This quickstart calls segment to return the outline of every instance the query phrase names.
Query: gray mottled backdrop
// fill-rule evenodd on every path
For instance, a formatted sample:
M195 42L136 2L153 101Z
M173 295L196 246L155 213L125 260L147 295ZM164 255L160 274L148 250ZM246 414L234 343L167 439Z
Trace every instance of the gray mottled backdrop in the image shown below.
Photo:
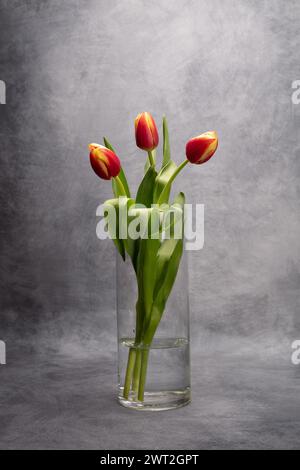
M299 137L300 109L291 102L291 82L299 78L299 41L300 3L296 0L196 0L192 1L92 0L84 2L77 0L0 0L0 79L7 83L6 105L0 105L1 193L1 299L0 338L7 343L7 366L0 366L3 412L0 431L0 446L12 448L105 448L298 447L299 423L299 367L290 365L291 341L300 337L299 302L300 261L299 256ZM99 242L95 233L97 204L111 196L110 184L96 178L89 166L87 144L107 135L118 151L132 186L138 185L146 156L134 146L133 121L138 111L149 110L159 123L164 112L169 121L173 158L182 161L186 139L209 129L217 129L220 141L218 153L207 165L186 167L181 184L191 203L205 203L205 249L190 256L190 289L192 336L194 400L190 407L158 417L139 415L119 408L113 399L115 356L115 328L114 247L110 241ZM128 432L128 419L132 422L132 432Z

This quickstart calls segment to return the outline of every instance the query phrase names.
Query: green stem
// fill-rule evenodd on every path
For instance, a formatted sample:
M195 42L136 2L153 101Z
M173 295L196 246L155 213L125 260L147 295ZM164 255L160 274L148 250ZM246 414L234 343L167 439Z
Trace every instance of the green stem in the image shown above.
M158 205L163 203L165 194L168 194L169 188L170 190L171 185L176 177L182 169L186 166L189 161L189 160L186 159L179 165L171 176L168 182L161 193L157 202Z
M141 351L139 347L141 342L144 314L144 308L142 298L140 282L137 276L138 290L138 299L136 305L136 324L135 335L136 357L133 374L132 389L134 392L138 392L139 381L141 362Z
M119 176L115 176L117 177L114 177L114 179L118 188L119 197L120 196L126 196L127 198L127 194L123 184Z
M135 363L136 353L136 349L132 347L131 347L129 351L128 361L127 365L126 374L125 378L123 395L125 399L128 399L132 380L132 376Z
M132 388L133 392L138 392L140 378L141 362L142 357L142 353L140 348L139 347L136 351L136 356L134 369L133 374Z
M149 349L147 346L147 349L142 349L141 366L140 377L138 393L138 400L142 402L143 402L144 398L144 394L146 381L147 370L149 353Z
M148 151L148 155L150 166L152 166L154 169L155 165L155 162L152 151L150 150Z

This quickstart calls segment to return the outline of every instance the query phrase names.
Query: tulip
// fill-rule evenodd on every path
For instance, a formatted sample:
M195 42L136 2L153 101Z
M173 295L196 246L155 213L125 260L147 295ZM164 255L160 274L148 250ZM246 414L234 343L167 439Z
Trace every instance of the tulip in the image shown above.
M120 173L121 167L120 161L118 157L114 152L107 148L101 145L95 143L89 144L90 156L90 162L93 169L98 176L103 179L109 180L113 177L117 177Z
M210 131L202 134L189 140L186 145L186 156L188 160L192 163L196 164L200 164L204 163L210 159L214 154L217 148L218 144L218 137L216 131Z
M136 143L138 147L149 152L158 146L159 138L157 128L154 120L150 113L146 112L143 112L136 117L135 122L135 133Z

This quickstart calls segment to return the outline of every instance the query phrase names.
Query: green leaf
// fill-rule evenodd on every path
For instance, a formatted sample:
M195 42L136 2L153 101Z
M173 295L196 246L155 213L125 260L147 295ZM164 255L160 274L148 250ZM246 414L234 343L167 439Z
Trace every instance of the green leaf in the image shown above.
M151 344L153 337L158 326L164 311L166 303L172 290L178 271L183 250L183 238L179 239L174 239L170 238L163 241L157 252L155 272L155 285L153 291L153 302L150 315L148 315L148 322L146 326L146 330L144 336L144 340L145 344ZM174 204L179 204L183 209L185 201L185 197L183 193L179 193L175 199ZM182 224L184 224L184 220L182 218Z
M174 245L165 270L165 276L164 280L159 289L155 301L155 305L160 306L163 312L164 307L170 294L176 278L183 250L183 239L177 240L176 246Z
M128 213L129 209L136 203L133 199L125 198L124 197L120 199L118 198L107 200L104 204L104 210L107 208L108 215L106 217L107 226L110 236L111 237L123 259L125 260L125 253L127 252L131 259L135 272L137 269L137 260L139 245L139 239L135 240L130 238L128 232L128 226L131 220L133 220L135 216L130 216ZM122 214L126 214L126 219L121 217L121 221L119 220L120 208L120 202L125 205ZM109 211L109 207L111 207L115 210L116 220L112 219L109 219L110 212ZM124 236L121 230L120 221L125 232L126 228L126 238L120 238ZM139 215L139 211L148 211L151 209L138 209L137 215Z
M142 204L147 207L151 207L151 205L153 201L153 197L154 187L156 179L157 174L156 170L152 167L149 167L138 189L136 197L136 203L138 204Z
M160 246L160 240L158 239L144 238L146 239L141 238L139 244L139 250L137 262L137 276L140 301L143 305L145 314L144 320L144 324L148 323L151 312L153 300L153 294L156 277L156 258L158 250Z
M140 236L136 239L131 239L129 231L128 229L128 237L125 241L125 247L127 252L131 257L134 268L137 274L138 264L138 256L142 245L144 246L144 242L147 236L149 236L149 232L151 228L151 222L155 220L157 223L153 222L153 227L154 233L153 240L156 240L160 238L159 223L159 212L156 208L151 208L139 207L139 204L134 204L129 208L132 209L128 217L128 223L133 222L136 218L137 229L140 233Z
M163 270L164 274L164 279L160 286L158 286L158 289L154 304L160 308L163 313L166 302L171 292L173 285L175 281L179 266L183 250L183 241L184 240L180 239L175 241L177 242L169 245L169 254Z
M182 209L184 208L185 200L185 194L182 192L181 192L175 197L173 205L174 204L179 204L182 208Z
M167 202L169 198L171 187L176 177L180 172L185 167L188 162L187 158L177 167L171 175L168 181L164 187L158 199L158 204L163 204Z
M122 238L123 245L124 243L125 250L131 258L134 269L136 269L136 260L137 252L136 254L137 246L137 240L134 240L129 237L128 232L128 225L131 220L131 219L128 215L128 211L130 207L134 205L134 200L132 199L128 199L127 204L127 218L126 222L127 230L127 238L123 239Z
M123 239L120 239L119 226L119 199L111 199L104 202L104 211L106 210L107 213L105 217L108 231L115 245L123 259L125 262L125 244ZM110 218L110 213L109 206L114 209L116 215L115 220Z
M156 281L154 297L155 298L157 297L160 290L164 283L166 272L168 268L168 264L177 248L178 243L183 241L179 239L170 238L163 241L159 249L157 254L156 273ZM182 223L182 238L183 236L183 224L184 226L183 212L185 201L185 196L183 192L180 192L175 198L172 206L180 206L182 212L181 214L182 218L178 220Z
M173 174L177 167L177 166L174 161L170 160L160 171L157 176L155 182L153 198L154 203L158 203L157 202L161 193L167 184L170 178ZM168 191L166 193L164 199L164 201L160 201L163 203L167 203L169 199L170 192L171 186Z
M148 208L135 207L135 200L123 197L121 198L116 198L108 200L104 203L104 210L106 213L105 220L106 218L106 225L110 235L123 259L125 260L125 253L127 252L131 259L135 272L137 272L137 262L141 240L131 238L128 230L130 222L138 217L143 218L146 222L146 232L148 229L148 223L151 224L151 215L154 209ZM121 219L119 218L121 208L122 206ZM129 209L136 209L134 210L129 213ZM145 232L140 235L145 237ZM110 207L114 212L109 211Z
M163 157L162 168L169 162L171 158L170 154L170 150L169 135L167 121L166 117L164 115L163 120Z
M144 344L150 344L163 314L167 300L170 294L176 278L182 254L183 250L183 240L179 239L173 244L170 243L168 249L169 253L163 261L161 266L162 268L161 275L159 279L160 283L156 286L154 291L155 293L152 307L144 338Z
M157 254L156 271L156 280L154 292L154 299L156 299L164 281L165 275L169 260L170 260L179 240L169 239L163 241L159 249Z
M179 193L176 197L172 205L168 205L164 204L160 207L160 211L163 217L161 221L160 229L160 233L168 236L168 238L175 238L175 235L177 235L176 240L180 234L181 237L183 235L184 209L185 197L183 193ZM168 215L168 218L165 217Z
M130 192L128 184L123 168L121 166L120 174L119 172L119 177L122 183L126 193L127 197L130 198ZM116 183L114 179L112 179L112 187L115 197L117 197L120 195L117 184ZM114 148L112 146L105 136L103 139L105 147L115 152Z

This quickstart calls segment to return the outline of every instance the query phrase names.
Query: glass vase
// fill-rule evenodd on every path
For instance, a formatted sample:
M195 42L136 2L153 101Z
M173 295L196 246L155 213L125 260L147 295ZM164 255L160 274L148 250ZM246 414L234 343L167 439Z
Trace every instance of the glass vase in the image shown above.
M119 254L117 255L116 270L117 313L118 337L118 399L120 404L131 409L157 411L178 408L188 404L191 399L190 376L190 354L188 276L187 255L184 250L173 287L154 337L149 345L136 344L136 323L137 281L131 262L127 257L125 263Z

